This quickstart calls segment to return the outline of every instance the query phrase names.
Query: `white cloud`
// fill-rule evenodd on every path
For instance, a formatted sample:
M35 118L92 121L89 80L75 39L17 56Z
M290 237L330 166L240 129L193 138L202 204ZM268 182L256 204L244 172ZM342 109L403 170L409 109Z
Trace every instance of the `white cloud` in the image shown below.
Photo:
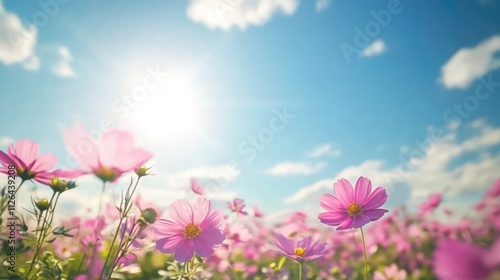
M441 76L439 80L446 88L450 89L454 88L465 89L469 87L475 80L480 78L494 70L500 68L500 57L495 57L500 51L500 35L496 35L480 43L476 46L472 48L463 48L457 51L441 68Z
M2 147L6 147L10 144L15 142L14 141L12 138L3 136L2 138L0 135L0 148Z
M385 162L381 160L368 160L360 164L345 168L332 178L327 178L305 187L285 199L285 203L294 203L299 202L303 203L312 202L317 203L322 194L333 191L333 183L340 178L345 178L354 183L359 176L365 176L372 180L374 185L387 187L389 194L395 191L394 186L399 185L404 185L409 187L411 199L421 199L435 192L443 192L449 195L456 195L469 191L486 189L498 176L497 170L500 165L500 154L493 155L488 153L488 149L500 145L500 127L495 128L481 120L471 123L459 131L456 126L450 126L443 128L445 135L437 141L430 142L424 149L413 147L408 148L408 155L402 155L404 160L400 165L393 167L387 167ZM461 141L457 140L457 134L465 132L466 130L475 132L473 136ZM476 155L478 159L460 163L460 159L466 155ZM433 139L429 137L425 140Z
M386 49L386 46L383 40L379 39L378 39L374 41L374 42L364 49L363 50L360 54L360 56L365 57L369 57L379 55L383 53Z
M324 144L319 146L313 150L306 153L307 158L308 157L315 158L323 156L330 156L337 157L341 155L341 151L337 149L333 149L332 145L330 144Z
M58 50L59 58L55 65L54 65L52 69L53 73L59 76L64 77L71 77L76 75L70 65L70 61L73 59L69 51L66 47L60 47Z
M316 9L319 13L320 12L324 10L329 7L330 3L330 0L317 0L316 3Z
M324 162L315 163L315 164L308 162L284 162L276 165L268 170L266 171L270 174L275 175L305 175L314 174L319 172L328 165Z
M289 15L294 14L299 4L300 0L190 0L187 9L187 14L193 21L203 23L211 29L219 28L224 30L228 30L233 26L237 26L242 30L246 29L248 25L262 25L271 19L273 15L279 12Z
M31 24L28 26L24 26L20 19L16 14L7 12L4 8L1 0L0 1L0 61L7 65L10 65L16 63L22 63L30 59L32 60L36 58L34 51L37 39L37 28ZM39 64L35 64L29 62L23 66L30 70L38 69Z

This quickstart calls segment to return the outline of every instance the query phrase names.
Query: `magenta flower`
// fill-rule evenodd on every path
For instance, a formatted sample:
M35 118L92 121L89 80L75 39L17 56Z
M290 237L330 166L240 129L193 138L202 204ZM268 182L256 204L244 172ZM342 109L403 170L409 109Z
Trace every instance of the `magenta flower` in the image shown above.
M231 202L227 202L227 207L233 212L234 212L238 214L245 215L249 214L245 211L243 211L243 209L245 206L244 200L243 199L235 198L231 204Z
M11 143L8 147L8 154L0 150L0 163L4 166L0 168L0 172L7 174L9 165L14 164L18 175L23 180L29 180L33 179L45 185L50 185L50 181L54 175L50 172L48 170L54 167L57 161L56 157L51 154L43 154L38 157L39 149L39 144L31 140L25 139L21 139L16 143L15 148Z
M372 193L372 185L370 180L364 177L361 177L357 180L355 190L347 179L340 179L334 185L334 191L336 195L324 194L321 199L320 204L327 212L319 214L319 218L322 223L332 226L338 226L336 230L342 230L356 228L360 228L371 221L375 221L381 218L389 210L383 209L379 209L386 201L388 197L384 188L378 187Z
M488 249L474 245L452 240L442 240L438 242L433 261L434 269L435 274L441 279L486 279L493 270L493 268L489 264L484 262L485 256L488 256Z
M301 240L296 243L292 240L287 238L280 234L275 236L275 244L278 249L276 252L282 255L300 262L313 260L322 257L326 255L331 247L329 243L317 241L313 243L312 241L312 237L307 237Z
M194 193L202 196L205 195L203 188L198 184L195 178L191 178L191 189Z
M64 133L65 142L68 150L73 157L89 171L77 170L79 171L63 172L59 171L59 174L67 177L76 176L89 173L92 173L105 182L109 181L114 182L124 173L135 170L152 157L151 153L139 148L134 148L132 135L123 131L114 130L104 133L101 140L98 144L87 130L80 126L75 126Z
M160 252L167 253L173 253L176 260L182 262L187 262L196 254L201 257L208 257L214 254L214 249L221 244L226 238L224 230L227 225L221 210L211 211L211 202L203 197L199 197L193 207L185 200L181 199L174 202L169 208L173 220L161 219L157 220L155 224L154 231L161 238L156 241L156 247Z

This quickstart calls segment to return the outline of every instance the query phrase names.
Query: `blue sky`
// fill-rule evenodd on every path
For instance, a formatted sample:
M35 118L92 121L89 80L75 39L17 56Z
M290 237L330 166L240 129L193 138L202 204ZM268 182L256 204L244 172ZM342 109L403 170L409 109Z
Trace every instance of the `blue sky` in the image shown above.
M0 1L0 91L2 97L0 148L23 137L40 142L42 151L54 153L59 159L61 168L77 167L67 156L61 132L75 123L81 123L97 134L109 126L133 132L139 145L152 151L154 176L141 187L141 195L163 206L186 193L192 175L212 192L211 197L218 201L240 197L270 214L302 209L317 214L321 194L332 191L332 183L343 177L353 180L360 176L368 176L375 185L388 187L391 207L406 203L414 206L433 192L444 192L448 207L474 203L498 176L500 161L500 16L500 3L496 1L367 1L231 0L147 1L142 2L45 0L30 5L10 0ZM84 206L81 197L96 198L100 190L97 180L87 177L68 199L75 208ZM33 190L26 190L26 196L33 195ZM145 78L150 88L144 89Z

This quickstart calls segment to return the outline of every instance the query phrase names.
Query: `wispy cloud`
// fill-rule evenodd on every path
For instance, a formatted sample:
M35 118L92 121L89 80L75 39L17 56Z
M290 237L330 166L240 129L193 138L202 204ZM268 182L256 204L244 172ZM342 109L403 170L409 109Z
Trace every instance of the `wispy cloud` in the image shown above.
M307 175L314 174L319 172L327 166L326 162L313 163L307 162L284 162L278 164L271 168L267 170L269 174L281 176L290 175Z
M20 19L16 14L8 12L4 9L2 1L0 1L0 61L7 65L24 62L23 66L29 70L35 70L39 68L39 63L34 63L38 61L34 52L37 40L37 28L32 25L24 26Z
M459 50L442 66L439 80L446 88L451 89L455 88L462 89L466 89L476 80L482 77L493 70L500 68L500 59L497 55L500 50L500 35L496 35L480 43L476 46L471 48L463 48Z
M374 184L384 186L391 190L397 185L408 186L410 196L414 199L420 199L434 192L443 192L451 196L460 194L467 191L476 190L481 190L489 186L498 176L496 170L500 164L500 154L490 154L487 150L500 145L500 127L493 127L481 119L470 124L460 131L454 126L447 127L446 132L440 141L428 142L424 150L418 147L408 148L408 155L404 156L400 166L388 167L385 161L372 159L365 161L358 165L353 165L342 170L332 178L326 178L304 187L285 199L285 203L308 202L317 202L322 194L331 191L333 184L337 179L345 178L353 182L360 176L365 176L371 179ZM472 130L475 134L459 142L460 136L466 130ZM459 160L465 155L477 155L477 160L464 162ZM449 165L453 163L453 168Z
M14 142L14 140L12 138L4 136L0 136L0 148L5 147L6 147L10 144Z
M328 8L330 4L330 0L317 0L316 3L316 11L320 12Z
M360 56L364 57L368 57L375 56L379 55L385 52L386 48L385 42L381 39L377 39L364 49L362 51L360 54Z
M59 57L58 61L55 64L52 69L53 73L59 76L64 77L70 77L75 76L75 72L74 71L71 67L69 62L73 59L69 51L66 47L63 46L58 49L58 53Z
M341 151L338 149L334 149L332 145L333 144L322 144L316 148L306 153L306 156L312 158L316 158L320 157L325 156L337 157L341 155Z
M211 29L219 28L224 30L228 30L234 26L238 27L242 30L246 29L249 25L263 25L268 21L276 14L280 12L289 15L294 14L301 0L238 0L234 1L216 0L190 0L187 9L187 14L193 21L203 23Z

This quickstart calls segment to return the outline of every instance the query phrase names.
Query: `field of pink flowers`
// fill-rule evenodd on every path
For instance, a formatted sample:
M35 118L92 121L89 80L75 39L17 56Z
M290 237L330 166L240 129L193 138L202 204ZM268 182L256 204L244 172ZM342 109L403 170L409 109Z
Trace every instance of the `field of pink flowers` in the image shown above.
M1 220L2 264L0 268L0 279L357 279L500 279L500 180L488 188L482 199L462 217L442 206L439 192L433 195L416 211L409 211L403 207L389 211L383 208L388 196L384 187L375 187L362 173L356 183L340 178L318 202L324 211L316 219L318 223L311 223L307 213L300 211L291 214L279 224L265 222L265 214L258 209L247 209L244 199L229 201L225 209L215 209L205 195L203 186L192 178L191 189L196 198L192 200L177 200L164 210L147 201L147 191L141 189L141 182L147 180L154 168L146 164L153 155L146 150L134 146L132 134L122 131L110 131L104 134L101 142L85 149L81 149L81 142L90 137L84 128L75 126L65 132L64 137L68 152L82 165L78 170L53 170L58 160L51 154L39 155L39 144L26 139L9 146L7 151L0 151L1 172L7 176L9 182L2 188L0 208ZM59 205L67 193L78 187L79 176L95 176L102 181L102 186L96 189L96 197L101 195L101 200L91 201L99 214L92 218L74 216L70 213L61 213ZM32 199L32 205L17 205L15 212L11 206L18 191L28 180L52 189L52 196L45 199ZM130 186L114 204L104 204L102 198L106 188L113 188L114 181L123 176L131 179ZM438 212L459 222L453 224L440 222L436 217Z

